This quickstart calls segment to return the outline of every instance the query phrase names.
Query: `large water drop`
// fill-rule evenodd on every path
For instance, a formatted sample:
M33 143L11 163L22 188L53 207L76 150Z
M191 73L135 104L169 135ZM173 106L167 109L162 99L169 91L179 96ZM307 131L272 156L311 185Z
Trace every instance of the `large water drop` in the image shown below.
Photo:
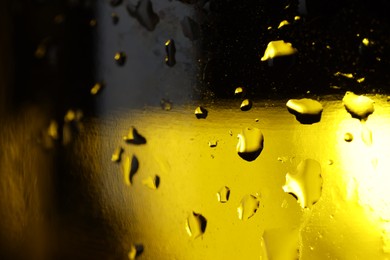
M240 134L238 134L238 142L236 148L237 151L240 157L247 161L252 161L256 159L260 154L263 149L264 145L264 137L260 129L256 128L244 128Z
M239 206L237 209L238 217L239 219L244 221L247 220L253 216L257 211L260 205L260 202L256 196L252 195L247 195L243 197Z
M243 100L240 106L240 109L243 111L249 111L252 107L252 101L248 99L244 99L246 100Z
M342 100L346 109L351 115L354 118L356 118L360 120L366 120L370 114L374 113L374 101L369 98L365 96L359 95L354 94L353 92L347 91L345 95Z
M196 117L199 119L205 119L207 117L208 113L208 112L204 107L200 106L198 106L195 110L194 112Z
M114 56L114 60L115 60L118 66L123 66L126 62L127 57L125 53L123 52L116 52Z
M311 208L319 199L321 195L322 191L322 184L321 167L319 163L315 160L311 159L307 159L300 162L295 173L294 174L288 173L286 175L286 182L283 188L284 191L291 194L297 198L298 202L302 208Z
M261 61L268 61L268 63L271 67L273 64L273 60L278 57L289 56L294 54L297 53L297 49L293 48L291 43L285 42L282 40L276 40L278 41L273 41L269 42L265 51L264 55L261 59Z
M198 213L193 212L187 217L186 228L187 232L191 237L196 238L203 235L206 229L207 223L207 221L205 217Z
M151 1L149 0L141 0L135 5L129 3L126 7L127 10L130 15L138 20L138 22L148 30L153 31L160 20L158 15L153 11L153 7Z
M297 121L298 121L303 124L312 124L320 121L323 108L321 104L318 101L310 99L305 98L303 99L290 99L287 103L286 105L290 113L296 116Z

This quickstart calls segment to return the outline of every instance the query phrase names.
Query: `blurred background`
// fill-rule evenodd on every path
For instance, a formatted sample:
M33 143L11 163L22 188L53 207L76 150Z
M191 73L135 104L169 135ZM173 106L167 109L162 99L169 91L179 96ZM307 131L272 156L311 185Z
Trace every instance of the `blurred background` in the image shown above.
M2 0L0 7L0 259L309 259L390 259L390 203L387 189L390 149L389 121L390 65L389 10L390 2L383 0L366 1L262 0L235 1L231 0ZM246 128L259 128L264 136L264 147L256 161L248 162L236 154L237 136ZM308 98L321 102L323 109L320 123L302 124L285 108L287 100ZM344 108L342 99L347 90L375 101L375 112L365 120L354 119ZM297 186L302 193L292 195L283 191L287 173L320 176L321 184L317 188L311 181ZM261 60L270 42L278 39L290 43L298 52L266 61ZM312 190L320 191L320 196L308 207L301 207L302 198L310 197ZM193 113L200 105L209 112L199 120ZM248 109L239 108L245 98L252 104Z

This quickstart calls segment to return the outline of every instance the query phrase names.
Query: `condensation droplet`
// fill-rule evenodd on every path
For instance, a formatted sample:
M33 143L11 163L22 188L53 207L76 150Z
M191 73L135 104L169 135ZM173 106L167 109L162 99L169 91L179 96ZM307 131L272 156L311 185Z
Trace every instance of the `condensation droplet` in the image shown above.
M264 145L264 137L260 129L256 128L246 128L242 130L242 132L237 136L238 138L238 142L236 148L237 151L240 157L247 161L252 161L256 159L260 154L263 149Z
M194 112L196 117L199 119L205 119L207 117L208 113L208 112L204 107L200 106L198 106L195 110Z
M58 128L59 128L58 124L55 120L51 120L47 131L48 134L52 139L57 140L59 137Z
M334 161L330 159L327 161L328 166L329 165L333 165L334 163Z
M114 25L118 24L119 22L119 18L118 14L113 12L111 15L112 21Z
M265 51L264 55L261 59L261 61L269 61L269 65L272 66L273 64L273 59L279 57L285 56L289 56L294 54L297 53L297 49L293 48L291 43L285 42L282 40L276 40L278 41L273 41L269 42Z
M175 54L176 54L176 50L175 43L173 39L169 39L171 40L166 41L165 46L166 53L165 62L169 67L173 67L176 63Z
M237 87L234 92L234 95L238 95L243 96L245 95L245 89L242 87Z
M82 119L83 115L83 112L81 110L77 109L78 110L69 109L65 115L64 118L64 122L68 123L71 122L78 122Z
M295 173L294 174L286 173L286 182L283 188L284 192L288 193L292 195L297 198L298 202L302 208L311 208L319 199L321 195L322 191L322 184L321 167L319 163L315 160L311 159L307 159L300 162Z
M137 173L139 166L139 162L136 156L134 154L130 160L130 156L126 156L122 163L122 169L123 171L125 184L129 186L133 183L133 178L136 173Z
M252 217L257 211L260 205L260 202L256 196L252 195L247 195L243 197L239 206L237 209L238 217L241 220L245 221Z
M133 260L135 259L142 254L144 250L144 246L141 244L132 244L129 252L128 255L129 260Z
M142 135L138 133L137 129L132 126L129 130L127 135L123 137L123 140L128 143L133 144L139 145L144 144L146 144L146 138L142 136Z
M230 194L230 189L226 186L222 187L217 193L217 197L219 202L221 203L225 203L229 200Z
M353 92L347 91L345 95L342 100L346 109L351 115L354 118L356 118L360 120L366 120L370 114L374 113L374 101L369 98L365 96L359 95L354 94Z
M114 162L119 162L121 161L121 157L124 151L125 150L121 147L117 147L114 151L111 157L111 161Z
M345 133L344 136L344 140L347 142L349 142L353 141L353 135L350 133Z
M200 32L200 28L199 24L189 17L187 16L181 21L181 25L184 36L193 41L199 38Z
M159 22L159 16L154 12L152 4L150 0L139 0L137 4L135 5L134 5L130 3L126 6L127 11L129 15L137 19L140 24L150 31L153 31Z
M166 99L161 99L160 104L162 109L166 111L170 111L171 110L173 105L172 102Z
M157 175L154 176L151 176L147 178L142 181L143 185L144 185L153 190L159 189L158 188L160 184L160 177Z
M243 100L240 106L240 109L243 111L249 111L252 107L252 101L248 99L244 99L246 100Z
M187 234L188 233L190 237L196 238L203 235L206 229L207 223L207 221L205 217L198 213L193 212L188 216L187 220L186 225Z
M286 104L288 111L292 114L296 116L297 121L298 121L302 124L311 124L316 123L320 121L323 109L322 105L318 101L310 99L305 98L303 99L290 99Z
M209 147L213 148L217 147L218 141L219 140L211 140L208 142L209 146Z
M104 83L102 82L98 82L91 88L90 93L93 95L97 95L99 92L100 94L100 92L104 86Z
M127 57L125 53L123 52L116 52L114 56L114 60L115 60L117 65L119 66L123 66L126 62Z
M284 21L281 21L278 27L278 29L282 28L283 26L291 24L286 20L282 20Z

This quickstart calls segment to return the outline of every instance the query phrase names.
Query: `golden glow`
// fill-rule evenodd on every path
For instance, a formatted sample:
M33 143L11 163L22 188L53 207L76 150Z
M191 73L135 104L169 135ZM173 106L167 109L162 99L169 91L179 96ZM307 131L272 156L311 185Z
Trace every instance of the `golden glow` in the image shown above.
M91 88L90 92L93 96L94 95L98 94L103 87L103 84L98 82L99 83L97 83Z
M365 81L365 78L363 77L356 80L358 83L361 83Z
M336 76L341 76L352 79L354 77L352 73L347 73L337 72L333 75Z
M276 41L272 41L268 44L263 57L262 56L261 61L265 61L277 57L291 55L296 53L298 49L293 48L291 43L284 42L283 40L278 40Z
M60 138L59 137L58 128L58 123L56 121L52 120L49 125L48 130L48 134L51 138L56 139Z
M171 43L171 39L170 39L165 42L165 46L169 46Z
M296 21L300 20L302 18L299 16L295 16L294 19Z
M369 39L368 38L364 38L362 41L362 43L366 46L367 46L371 43Z

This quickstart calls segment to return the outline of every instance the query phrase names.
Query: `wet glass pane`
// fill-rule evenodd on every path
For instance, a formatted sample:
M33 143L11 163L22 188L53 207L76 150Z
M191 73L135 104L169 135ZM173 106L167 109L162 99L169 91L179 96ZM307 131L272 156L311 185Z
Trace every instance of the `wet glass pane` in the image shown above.
M365 1L263 0L236 1L230 0L131 0L127 1L61 0L5 0L0 5L0 185L0 259L278 259L390 259L390 194L388 190L390 162L390 73L389 2L382 0Z

